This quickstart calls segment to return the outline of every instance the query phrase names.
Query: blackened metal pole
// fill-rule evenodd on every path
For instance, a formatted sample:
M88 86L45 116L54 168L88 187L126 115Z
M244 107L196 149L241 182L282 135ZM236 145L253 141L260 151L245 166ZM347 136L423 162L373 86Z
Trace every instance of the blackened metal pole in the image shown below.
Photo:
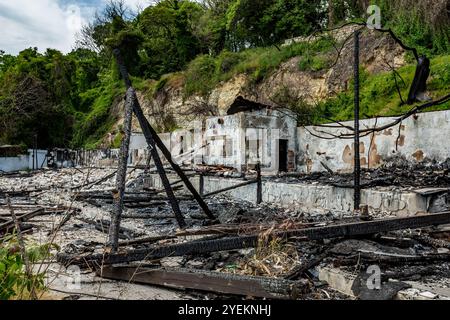
M359 38L360 32L358 29L354 34L354 135L355 133L354 142L354 210L359 211L360 207L361 198L360 177L361 172L360 167L360 151L359 128L359 116L360 98L359 67L359 57L360 51Z
M35 168L38 169L39 169L38 164L38 149L37 134L35 134L34 139L35 155Z
M111 217L111 221L109 233L109 241L113 252L117 252L118 248L120 226L124 203L125 189L126 177L128 161L131 132L133 107L136 96L133 89L129 88L126 93L125 112L125 116L122 142L119 154L119 160L116 178L116 189L113 193L113 212Z
M147 143L150 149L151 155L156 166L170 203L174 212L177 221L180 228L186 227L186 224L180 210L178 201L175 197L173 190L168 179L160 157L157 150L155 140L157 136L156 132L152 133L151 127L144 115L141 107L133 89L134 100L133 98L133 110L138 120ZM132 88L132 84L125 66L121 58L119 50L114 50L114 51L120 71L125 82L127 89Z
M157 146L170 164L175 172L178 174L187 188L209 219L216 219L212 213L209 209L207 205L190 181L181 168L173 161L172 156L170 152L166 147L155 131L151 126L148 121L145 117L143 113L140 105L138 101L136 101L134 111L139 121L141 127L146 138L146 140L148 136ZM120 54L120 50L115 49L113 53L115 55L120 72L125 82L127 88L131 87L132 85L130 78ZM154 157L155 165L157 160Z
M199 193L202 197L204 194L204 177L202 173L200 173L199 178Z
M260 162L258 162L256 166L257 176L257 198L256 202L257 204L261 204L262 202L262 184L261 167Z

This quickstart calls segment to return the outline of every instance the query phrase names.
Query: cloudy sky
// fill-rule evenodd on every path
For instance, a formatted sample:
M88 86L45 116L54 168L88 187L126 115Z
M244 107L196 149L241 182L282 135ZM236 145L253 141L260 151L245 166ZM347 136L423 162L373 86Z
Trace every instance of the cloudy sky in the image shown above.
M69 52L72 48L75 40L75 35L80 29L82 25L92 20L96 10L101 10L109 0L0 0L0 49L10 54L16 54L25 48L34 47L38 47L41 52L45 51L49 47L57 49L65 53ZM126 4L132 9L149 4L152 0L125 0Z

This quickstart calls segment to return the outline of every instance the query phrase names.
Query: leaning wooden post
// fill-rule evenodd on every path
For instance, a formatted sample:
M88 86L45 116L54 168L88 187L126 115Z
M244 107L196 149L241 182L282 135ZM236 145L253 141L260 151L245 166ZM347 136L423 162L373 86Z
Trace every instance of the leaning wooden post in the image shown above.
M117 175L116 176L116 188L113 192L113 210L111 220L109 235L109 241L113 252L117 252L118 248L119 232L124 203L125 188L129 151L129 147L131 135L132 119L133 106L136 98L135 92L133 88L129 88L126 93L125 114L122 143L119 154Z
M256 166L257 176L257 204L263 203L262 202L262 184L261 167L260 162L258 162Z
M204 201L183 171L174 161L170 152L159 137L146 118L138 101L135 102L134 111L138 119L143 132L148 142L153 141L153 144L157 146L174 170L182 180L185 185L204 212L209 219L216 219ZM116 49L113 52L116 58L120 72L127 88L132 86L130 78L120 54L120 50ZM153 153L152 156L156 165L156 160Z
M169 200L180 228L185 228L186 224L183 217L177 200L171 187L160 157L156 147L159 140L162 143L157 134L150 125L144 114L137 98L136 94L133 89L133 99L132 108L138 120L147 143L150 149L151 155L159 174ZM118 66L127 88L132 88L132 84L125 66L120 55L120 52L117 48L114 52L116 57ZM164 153L164 149L158 144L159 149Z

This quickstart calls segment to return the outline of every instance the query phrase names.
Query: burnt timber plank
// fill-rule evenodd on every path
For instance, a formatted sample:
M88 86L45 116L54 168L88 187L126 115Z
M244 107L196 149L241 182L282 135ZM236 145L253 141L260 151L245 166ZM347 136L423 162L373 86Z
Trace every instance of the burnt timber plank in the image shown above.
M122 215L124 207L124 203L126 183L126 178L130 144L132 123L132 118L134 99L137 99L134 89L130 88L126 91L125 113L125 117L123 127L123 137L119 153L119 161L116 178L116 190L114 190L113 211L111 214L111 219L109 235L109 243L113 251L117 252L118 248L119 234Z
M44 213L44 208L40 208L38 209L28 213L24 214L17 218L18 222L25 222L36 216L40 215L40 214ZM1 224L0 225L0 231L7 230L14 226L15 224L14 220L10 220L6 222Z
M239 237L231 237L217 240L188 242L179 244L154 247L129 251L116 254L97 254L86 256L75 256L64 254L58 254L58 260L63 263L70 264L88 265L101 263L107 265L147 259L157 259L169 256L181 256L191 254L198 254L247 248L256 247L259 235L250 235ZM402 218L393 218L333 225L322 227L307 228L280 232L273 232L270 236L284 238L288 239L294 237L301 238L305 240L316 240L372 234L391 231L409 229L414 229L450 223L450 212Z
M308 281L304 280L300 281L291 281L282 279L263 277L247 276L217 272L176 268L172 269L161 269L123 266L109 267L108 266L97 270L97 275L109 279L162 286L177 289L192 289L216 293L274 299L294 299L298 298L303 294L309 292L309 286Z

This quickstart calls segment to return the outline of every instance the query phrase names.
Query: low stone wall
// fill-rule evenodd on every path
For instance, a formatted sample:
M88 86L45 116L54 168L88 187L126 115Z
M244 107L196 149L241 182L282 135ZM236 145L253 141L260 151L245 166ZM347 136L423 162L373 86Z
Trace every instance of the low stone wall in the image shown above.
M330 213L336 216L353 213L353 190L349 188L344 188L325 185L302 183L287 183L272 181L263 181L262 190L263 202L274 203L281 206L297 208L301 211L308 212L312 211L325 214ZM410 190L395 189L383 187L362 190L362 205L368 205L370 214L381 215L409 216L427 212L438 212L450 207L448 192L426 195ZM242 183L240 179L211 177L204 177L204 192L207 193ZM223 193L234 198L255 203L256 199L256 183ZM163 187L158 175L152 175L150 185L159 188ZM199 178L195 177L190 179L195 187L199 187ZM170 175L169 180L174 181L179 179L174 175Z

